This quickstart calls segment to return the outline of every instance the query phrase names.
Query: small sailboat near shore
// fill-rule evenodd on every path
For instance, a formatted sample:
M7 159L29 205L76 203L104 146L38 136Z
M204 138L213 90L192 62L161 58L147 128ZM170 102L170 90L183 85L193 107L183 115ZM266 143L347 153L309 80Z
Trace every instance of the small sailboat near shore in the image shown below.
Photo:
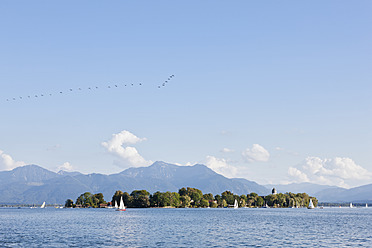
M121 196L119 207L115 210L118 211L126 211L126 208L123 201L123 199ZM115 203L116 205L116 202Z
M269 208L268 204L266 202L265 205L264 205L260 208Z
M368 204L366 202L365 208L368 208Z
M46 204L44 201L43 204L39 207L41 208L45 208L45 204Z
M238 203L236 199L235 198L234 205L234 209L237 209L238 207Z
M350 208L354 208L353 204L351 202L349 206Z
M315 207L312 201L312 199L310 199L308 207L308 209L314 209Z

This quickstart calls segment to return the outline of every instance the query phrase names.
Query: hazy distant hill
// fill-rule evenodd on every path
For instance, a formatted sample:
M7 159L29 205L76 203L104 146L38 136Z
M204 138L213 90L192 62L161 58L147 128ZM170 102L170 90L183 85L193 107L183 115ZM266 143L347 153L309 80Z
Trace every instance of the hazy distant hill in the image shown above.
M343 202L364 203L372 203L372 184L367 184L369 185L366 185L349 189L338 188L334 189L328 189L321 191L317 193L317 198L321 200L321 201L334 202Z
M56 203L63 203L66 199L70 198L74 200L81 194L87 191L94 193L100 192L104 194L105 199L109 201L116 190L131 192L136 189L145 189L152 193L159 191L176 191L183 187L194 187L200 189L205 193L219 194L226 190L229 190L236 194L246 194L251 192L255 192L262 195L268 194L270 190L254 182L243 179L229 179L216 173L204 165L184 166L179 166L162 162L156 162L148 167L134 168L130 168L120 173L111 175L95 174L86 175L79 173L68 173L64 172L56 173L47 170L35 165L30 165L17 168L11 171L6 171L0 172L0 203L18 203L41 204L44 200L51 204Z
M282 185L265 185L266 187L271 188L275 187L279 193L291 192L294 193L300 193L304 192L316 197L320 202L330 202L340 203L344 202L365 203L372 203L372 184L362 186L349 189L339 187L335 186L324 185L320 185L309 183L292 183L294 184Z
M4 171L0 172L0 185L7 184L13 182L31 184L36 183L36 184L46 180L58 177L58 174L45 169L39 166L35 165L26 165L28 166L18 167L10 171Z
M194 187L200 189L205 193L220 194L225 190L229 190L238 195L254 192L260 195L268 195L274 186L279 192L294 192L292 193L305 192L316 197L322 202L365 202L372 203L372 184L350 189L306 183L283 185L266 185L266 187L245 179L230 179L218 174L204 165L198 164L191 166L179 166L162 162L156 162L148 167L130 168L119 173L110 175L96 174L91 174L85 175L78 172L63 172L55 173L36 165L30 165L16 168L11 171L4 171L0 172L0 203L17 203L40 204L45 201L50 204L58 203L62 204L69 198L75 201L78 196L85 192L98 193L102 193L107 201L110 201L112 196L116 190L121 190L130 193L134 190L139 189L145 189L152 193L159 191L163 192L168 191L176 191L183 187Z
M57 174L65 176L67 175L71 176L82 175L82 173L74 171L75 172L70 172L62 170L60 170Z
M268 188L273 189L271 188L276 188L277 192L280 193L292 192L293 193L304 193L304 192L312 196L316 196L318 192L325 190L331 190L344 189L336 186L322 185L320 185L306 182L304 183L294 183L283 185L274 185L272 184L268 185L264 185Z
M149 188L151 188L153 192L158 191L167 191L165 190L176 191L182 187L194 187L200 189L205 193L219 194L226 190L229 190L236 194L247 194L247 192L255 192L259 194L267 194L268 190L264 187L254 182L243 179L229 179L215 172L204 165L198 164L191 166L179 166L162 162L155 162L154 164L148 167L132 168L126 170L120 173L121 175L142 181L144 180L150 183Z

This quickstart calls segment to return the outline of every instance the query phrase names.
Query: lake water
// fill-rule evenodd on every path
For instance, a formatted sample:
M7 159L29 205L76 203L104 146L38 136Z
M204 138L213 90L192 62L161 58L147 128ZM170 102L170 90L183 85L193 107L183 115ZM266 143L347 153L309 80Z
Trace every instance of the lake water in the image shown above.
M248 247L372 247L372 208L329 208L308 210L308 209L163 209L128 209L124 212L119 212L112 209L56 209L52 208L40 209L22 209L0 208L0 247Z

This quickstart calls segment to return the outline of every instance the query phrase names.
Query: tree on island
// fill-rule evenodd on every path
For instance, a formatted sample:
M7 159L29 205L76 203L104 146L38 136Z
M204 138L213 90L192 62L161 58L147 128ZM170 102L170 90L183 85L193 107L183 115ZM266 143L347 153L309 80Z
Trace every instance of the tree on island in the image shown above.
M74 207L74 205L73 200L69 199L67 199L65 203L65 208L70 208Z
M104 201L102 193L94 194L94 195L89 192L85 192L78 197L76 201L76 205L79 205L83 207L91 207L96 208L100 206L100 204L107 204L106 201Z
M146 208L150 206L150 193L145 190L135 190L130 194L131 198L132 196L130 204L128 206L136 208Z

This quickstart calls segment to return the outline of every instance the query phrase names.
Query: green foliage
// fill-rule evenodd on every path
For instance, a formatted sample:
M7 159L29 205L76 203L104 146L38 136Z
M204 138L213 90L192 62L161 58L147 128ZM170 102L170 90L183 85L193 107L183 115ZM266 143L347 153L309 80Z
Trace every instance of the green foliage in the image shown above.
M74 200L68 199L67 199L65 203L65 208L70 208L74 206L73 201Z
M181 202L180 197L180 195L178 193L174 192L172 192L170 198L171 196L171 206L174 207L180 207Z
M215 200L217 204L217 207L223 207L222 204L222 200L223 200L221 196L219 195L215 195Z
M208 201L213 201L214 199L213 194L209 193L210 194L205 194L203 195L203 199L204 199Z
M239 205L239 207L245 207L246 205L245 199L244 198L240 198L240 201L238 201Z
M212 201L210 204L210 207L213 208L217 208L218 206L218 205L216 201Z
M178 192L180 196L186 196L187 194L187 189L183 187L184 188L179 189L179 192Z
M161 192L158 191L156 192L152 195L150 197L150 206L153 207L164 207L163 197Z
M257 207L261 207L264 206L264 199L261 197L259 196L255 199L257 199L255 203L256 208Z
M85 192L78 197L76 201L76 205L80 205L83 207L91 207L96 208L100 206L100 204L106 204L106 203L103 198L103 194L102 193L94 194L94 195L89 192ZM67 201L66 202L67 204Z
M200 205L199 206L204 208L209 207L209 201L203 198L202 200L201 198Z
M194 188L187 187L187 194L191 199L191 205L195 207L200 207L200 202L203 196L203 194L201 190Z
M130 202L130 204L128 204L128 206L136 208L146 208L150 206L150 193L145 190L134 190L130 195L132 198Z
M186 208L190 207L191 199L188 195L183 195L185 196L180 196L180 200L181 204L180 207Z
M234 205L234 202L236 198L235 199L234 194L229 191L226 191L222 193L222 199L224 199L228 205Z
M222 199L221 206L221 207L225 207L224 208L228 206L228 205L225 199Z
M97 206L100 206L100 204L107 204L107 202L105 201L102 193L98 193L94 195L93 198L93 202L95 202Z
M120 198L123 197L124 203L127 207L137 208L158 207L164 207L183 208L192 207L196 208L200 207L204 208L209 207L213 208L220 207L233 207L235 200L237 200L239 207L261 207L266 204L270 207L280 208L287 207L307 207L311 198L315 207L318 203L318 201L315 197L311 197L305 193L286 193L272 194L265 196L260 196L256 193L252 193L245 195L234 195L231 191L226 191L219 195L214 196L210 193L203 195L201 190L194 188L186 187L188 188L182 188L177 192L160 192L158 191L151 195L147 190L135 190L130 194L118 190L112 197L112 205L115 205L115 201L119 206ZM76 205L80 205L84 207L98 207L102 204L106 204L102 193L92 194L90 192L86 192L78 197L76 201ZM67 199L64 207L69 207L74 206L72 199Z

